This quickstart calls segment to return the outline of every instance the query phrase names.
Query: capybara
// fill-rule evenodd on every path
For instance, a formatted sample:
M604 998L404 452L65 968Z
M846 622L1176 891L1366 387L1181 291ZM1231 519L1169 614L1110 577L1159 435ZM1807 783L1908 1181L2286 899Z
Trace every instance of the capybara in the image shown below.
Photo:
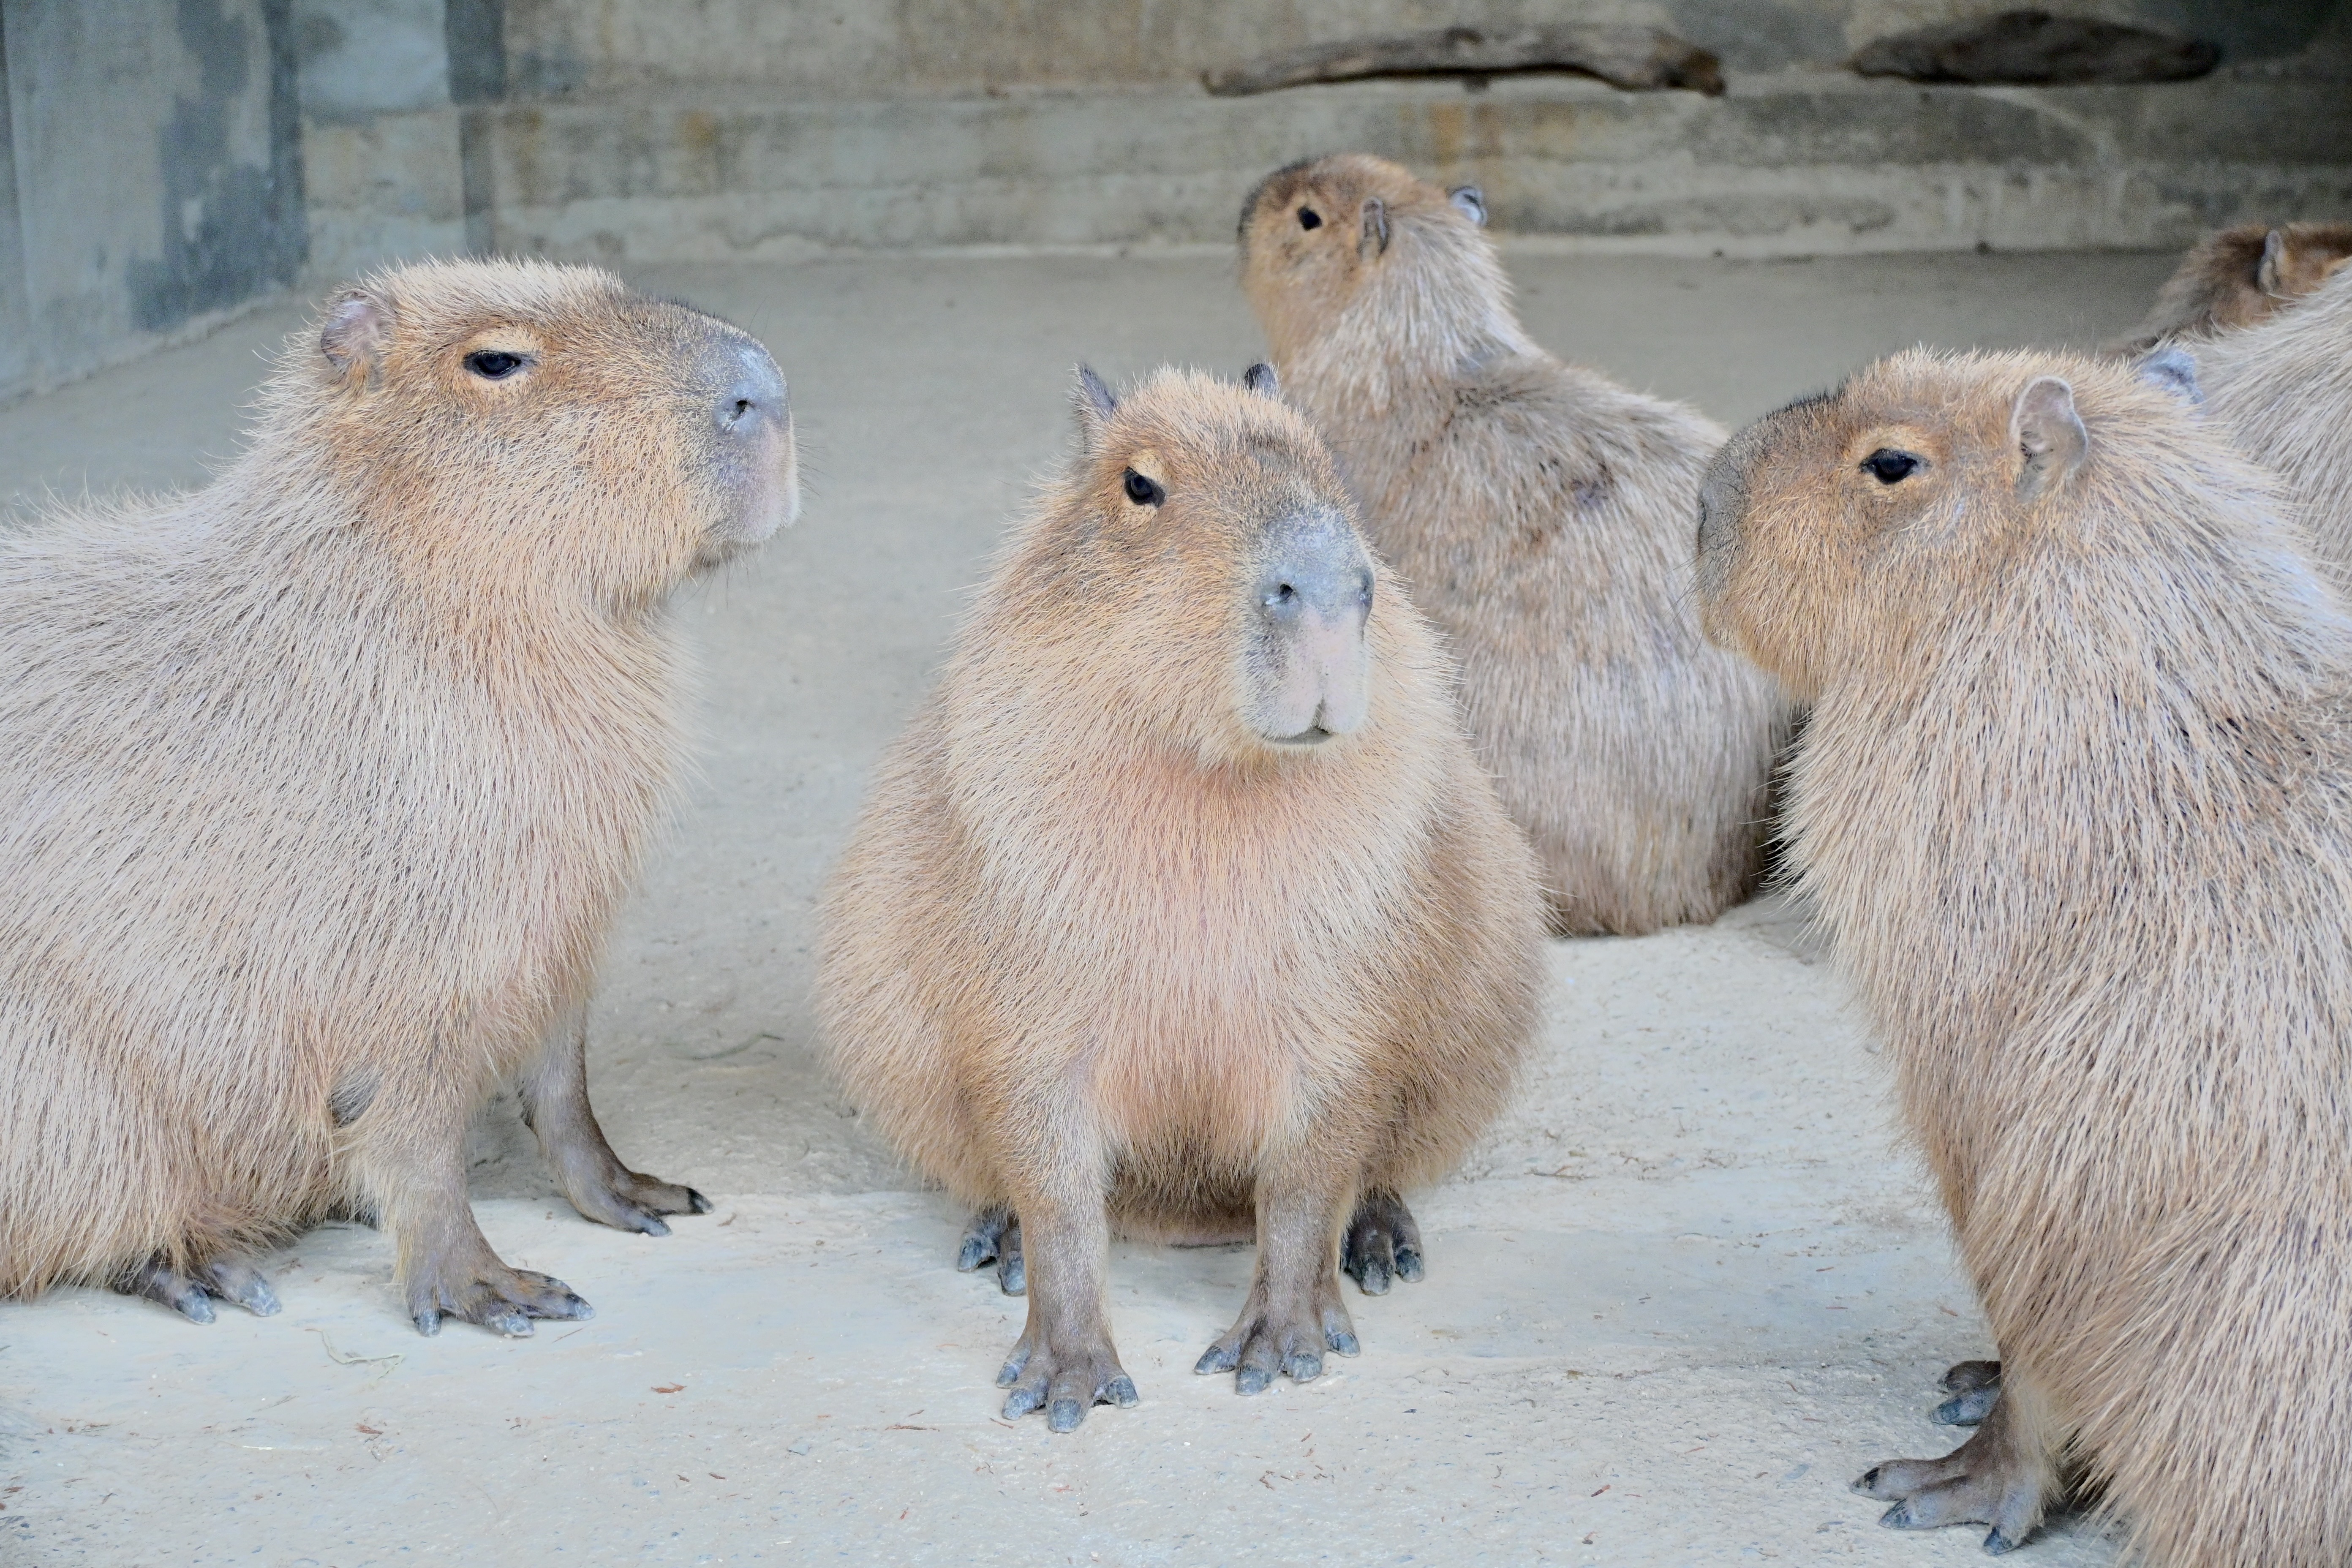
M328 1213L373 1215L394 1238L406 1310L427 1334L448 1314L510 1334L588 1310L560 1280L506 1268L481 1235L466 1197L466 1121L495 1083L512 1079L570 1195L593 1218L656 1231L659 1214L705 1206L688 1189L628 1173L608 1149L586 1101L579 1021L604 931L672 795L680 761L680 656L662 605L685 580L768 536L795 511L795 463L784 380L757 341L695 310L633 296L604 272L545 264L415 265L345 289L275 366L243 453L205 489L145 502L57 510L0 542L0 1295L74 1280L138 1291L207 1321L212 1294L274 1310L254 1254Z
M2314 552L2341 595L2352 594L2352 268L2345 268L2298 307L2245 330L2188 346L2209 415L2221 425L2239 449L2273 471L2311 537Z
M1998 1399L1976 1399L1994 1369L1964 1363L1946 1382L1985 1424L1947 1458L1882 1463L1855 1483L1901 1528L1989 1522L1990 1551L2023 1542L2072 1464L2127 1532L2125 1558L2176 1568L2340 1568L2352 1550L2352 625L2315 572L2263 472L2236 455L2168 377L2143 380L2123 361L2049 354L1898 354L1739 432L1717 458L1704 493L1698 574L1707 626L1813 705L1787 785L1787 849L1893 1062L1906 1121L1926 1153L2000 1350Z
M1337 155L1276 171L1249 197L1241 222L1242 277L1288 396L1322 428L1359 499L1372 539L1461 659L1465 718L1510 815L1532 839L1558 932L1641 932L1675 922L1709 921L1749 890L1758 872L1771 766L1787 733L1787 710L1765 679L1704 640L1691 600L1691 535L1699 482L1722 430L1686 406L1634 393L1545 353L1522 331L1475 189L1446 193L1376 157Z
M2352 259L2352 223L2297 222L2273 226L2255 223L2212 232L2192 247L2160 291L2146 320L2117 347L2129 353L2174 340L2207 338L2259 323L2316 290Z
M849 1099L911 1163L979 1212L960 1265L1000 1258L1008 1291L1026 1281L1027 1327L1000 1373L1008 1417L1044 1407L1054 1430L1075 1428L1095 1402L1135 1403L1104 1312L1110 1232L1192 1243L1257 1240L1255 1278L1237 1321L1199 1360L1200 1373L1236 1370L1241 1393L1319 1373L1325 1351L1357 1352L1335 1264L1374 1292L1419 1273L1419 1239L1397 1194L1448 1166L1498 1110L1537 1019L1542 910L1530 860L1461 733L1438 641L1364 543L1324 445L1255 366L1243 386L1163 370L1122 402L1081 373L1078 453L1011 537L929 702L889 755L825 899L818 1005Z

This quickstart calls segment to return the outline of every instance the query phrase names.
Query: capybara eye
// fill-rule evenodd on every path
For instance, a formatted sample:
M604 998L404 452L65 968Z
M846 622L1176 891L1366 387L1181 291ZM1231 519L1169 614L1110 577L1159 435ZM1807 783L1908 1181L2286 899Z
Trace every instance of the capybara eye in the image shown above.
M507 378L525 364L523 356L504 351L482 350L468 354L464 363L469 371L484 379L498 380Z
M1925 466L1923 459L1911 453L1891 448L1883 448L1874 452L1862 463L1862 468L1883 484L1892 485L1899 482Z
M1159 507L1165 500L1165 492L1160 485L1129 468L1124 473L1124 489L1129 500L1138 505Z
M1311 207L1302 206L1297 211L1297 218L1302 229L1312 230L1319 226L1323 221L1320 216Z

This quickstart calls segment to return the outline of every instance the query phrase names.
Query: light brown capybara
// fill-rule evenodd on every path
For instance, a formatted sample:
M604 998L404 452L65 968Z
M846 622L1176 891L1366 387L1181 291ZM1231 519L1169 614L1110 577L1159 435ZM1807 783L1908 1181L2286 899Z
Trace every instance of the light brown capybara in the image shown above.
M1028 1293L1027 1326L1000 1373L1008 1417L1044 1408L1054 1430L1073 1429L1095 1402L1135 1403L1102 1301L1110 1232L1190 1242L1257 1240L1255 1279L1238 1319L1196 1369L1236 1372L1241 1393L1320 1373L1325 1351L1357 1352L1337 1267L1375 1293L1420 1272L1420 1240L1397 1194L1451 1163L1498 1110L1537 1019L1542 911L1530 860L1460 732L1437 640L1363 542L1323 444L1255 366L1243 386L1163 370L1121 401L1082 372L1076 458L1013 533L929 702L888 757L825 900L818 1002L849 1099L914 1165L980 1211L960 1266L999 1258L1006 1289Z
M2191 248L2160 291L2147 318L2116 347L2126 352L2143 351L2170 341L2209 338L2263 322L2317 290L2352 261L2352 223L2298 222L2275 226L2254 224L2214 231Z
M2000 1350L1997 1399L1976 1398L1995 1369L1966 1363L1947 1377L1984 1425L1947 1458L1882 1463L1855 1483L1901 1528L1988 1522L1993 1552L2024 1542L2074 1460L2126 1531L2125 1558L2170 1568L2339 1568L2352 1551L2352 625L2314 569L2271 487L2174 388L2113 359L1908 352L1747 427L1719 455L1705 490L1698 578L1708 626L1813 704L1788 783L1787 846L1894 1065L1906 1121L1927 1154Z
M709 1206L690 1189L630 1173L609 1150L586 1100L580 1016L604 932L672 795L680 760L680 658L662 605L685 580L772 534L797 507L786 384L754 339L694 310L633 296L604 272L546 264L410 266L344 290L275 367L245 452L205 489L128 505L58 510L0 542L0 1295L74 1280L137 1291L209 1321L212 1295L275 1311L254 1254L330 1212L372 1214L393 1237L408 1312L430 1334L446 1313L510 1334L589 1310L562 1281L505 1267L481 1235L467 1200L462 1141L467 1116L499 1081L520 1078L525 1106L569 1194L592 1218L658 1232L661 1215Z
M1370 536L1461 658L1465 718L1509 813L1533 842L1559 932L1640 932L1672 923L1709 921L1751 889L1759 870L1770 773L1790 719L1769 680L1704 640L1691 600L1691 541L1698 484L1723 431L1687 406L1633 393L1545 353L1522 331L1474 187L1447 194L1383 160L1350 153L1292 165L1267 176L1244 205L1240 232L1243 280L1288 396L1321 427L1360 499Z
M2247 329L2182 347L2191 359L2208 415L2228 432L2235 446L2274 473L2312 538L2314 553L2341 595L2352 595L2352 268L2344 268L2299 306Z

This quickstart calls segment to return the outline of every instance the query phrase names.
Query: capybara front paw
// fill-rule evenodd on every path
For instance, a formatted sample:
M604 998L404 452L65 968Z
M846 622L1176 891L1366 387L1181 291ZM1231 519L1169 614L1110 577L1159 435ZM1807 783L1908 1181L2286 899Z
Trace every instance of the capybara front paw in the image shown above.
M1920 1530L1970 1523L1991 1526L1983 1546L1989 1553L2000 1554L2025 1543L2039 1524L2044 1510L2047 1479L2041 1468L2018 1458L2001 1439L1998 1422L1983 1427L1954 1452L1939 1459L1894 1460L1874 1467L1852 1485L1862 1495L1895 1503L1881 1518L1881 1523L1894 1529Z
M598 1178L576 1186L568 1195L585 1217L621 1229L656 1237L671 1234L662 1215L710 1213L712 1203L696 1189L631 1171L615 1163Z
M1024 1334L997 1375L997 1384L1009 1390L1002 1413L1006 1419L1016 1419L1042 1407L1046 1411L1049 1430L1059 1433L1071 1431L1081 1424L1093 1405L1107 1403L1130 1408L1139 1402L1135 1385L1122 1368L1107 1337L1098 1333L1077 1344L1057 1349L1049 1338L1042 1343Z
M566 1320L593 1318L593 1308L561 1280L534 1271L509 1269L493 1262L464 1278L445 1277L425 1281L409 1292L409 1312L419 1331L428 1336L437 1333L444 1315L471 1322L509 1337L529 1337L533 1319Z
M1311 1306L1291 1312L1276 1312L1254 1296L1233 1329L1209 1347L1196 1363L1195 1373L1236 1373L1235 1387L1242 1395L1255 1394L1270 1386L1278 1373L1297 1382L1307 1382L1322 1373L1326 1350L1351 1356L1360 1350L1351 1321L1335 1289L1318 1309Z
M1004 1294L1016 1297L1025 1295L1025 1270L1019 1218L1008 1207L995 1206L975 1211L961 1243L956 1268L967 1273L992 1261L1000 1287Z
M2000 1362L1978 1360L1959 1363L1948 1369L1939 1385L1954 1396L1938 1404L1931 1418L1940 1424L1973 1427L1985 1420L1999 1399L2000 1384Z
M214 1297L218 1297L240 1306L257 1316L269 1316L280 1311L280 1304L265 1277L247 1264L231 1259L216 1259L184 1275L156 1258L130 1271L116 1283L115 1289L165 1304L198 1324L215 1321Z
M1368 1296L1386 1293L1393 1278L1414 1283L1424 1276L1421 1240L1415 1222L1399 1195L1391 1190L1375 1188L1367 1191L1360 1198L1347 1230L1342 1249L1342 1268Z

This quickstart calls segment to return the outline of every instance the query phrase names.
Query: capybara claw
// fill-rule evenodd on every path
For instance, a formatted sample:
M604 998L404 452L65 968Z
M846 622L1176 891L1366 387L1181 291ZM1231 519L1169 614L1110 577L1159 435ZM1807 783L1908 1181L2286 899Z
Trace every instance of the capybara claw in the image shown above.
M1106 1403L1129 1408L1139 1402L1135 1384L1119 1365L1107 1337L1069 1354L1057 1354L1050 1344L1039 1346L1024 1335L998 1375L999 1385L1010 1388L1003 1408L1003 1417L1012 1421L1043 1408L1050 1431L1066 1433L1081 1425L1092 1405Z
M411 1316L422 1334L437 1334L443 1316L453 1317L514 1339L532 1335L531 1320L584 1320L593 1317L593 1308L562 1281L534 1271L500 1269L454 1285L427 1283L412 1292Z
M2000 1387L1996 1384L1956 1394L1937 1405L1930 1418L1938 1424L1960 1426L1971 1426L1981 1424L2000 1397Z
M689 1212L698 1215L711 1213L714 1206L711 1200L696 1189L689 1186L684 1189L688 1202Z
M1231 1372L1238 1365L1239 1351L1220 1342L1210 1346L1197 1361L1194 1370L1197 1374L1211 1374Z
M2023 1543L2011 1540L1997 1527L1990 1531L1983 1543L1983 1549L1987 1554L1995 1555L2005 1554Z
M1019 1219L1007 1207L998 1206L978 1210L972 1215L960 1247L956 1268L967 1273L993 1261L1002 1293L1015 1297L1025 1295L1025 1268Z
M142 1297L171 1308L194 1323L210 1324L216 1319L213 1298L226 1299L258 1316L271 1316L282 1309L265 1278L248 1265L231 1259L217 1259L184 1276L157 1258L125 1274L114 1287L122 1293Z
M1375 1188L1362 1194L1342 1241L1342 1268L1368 1296L1386 1294L1393 1279L1417 1282L1423 1275L1417 1226L1401 1198L1388 1189Z
M2000 1380L2002 1364L1999 1360L1970 1360L1955 1363L1948 1369L1939 1381L1939 1386L1948 1393L1959 1394L1998 1385Z

